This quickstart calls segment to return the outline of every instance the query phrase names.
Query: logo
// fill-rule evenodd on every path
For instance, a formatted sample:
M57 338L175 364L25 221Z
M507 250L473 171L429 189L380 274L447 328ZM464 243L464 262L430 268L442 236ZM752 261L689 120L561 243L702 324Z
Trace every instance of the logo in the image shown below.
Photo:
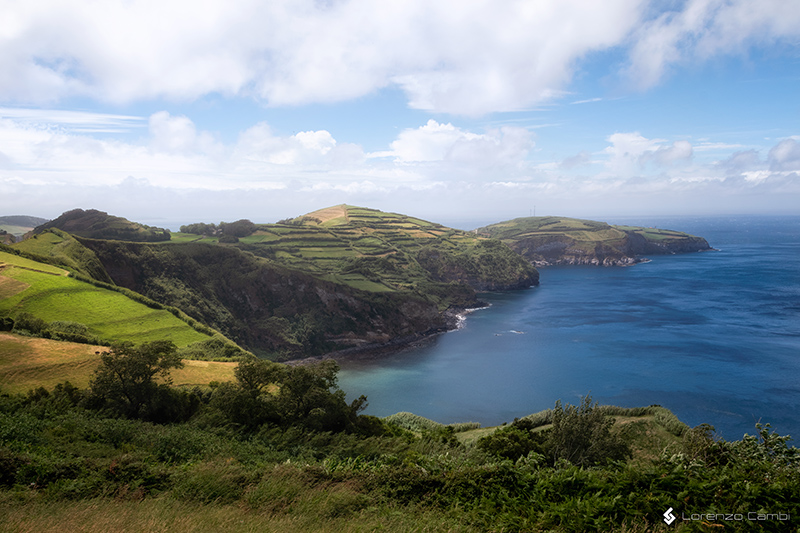
M671 506L664 514L663 512L664 520L663 518L664 522L668 525L672 525L671 524L676 518L672 513L673 509Z

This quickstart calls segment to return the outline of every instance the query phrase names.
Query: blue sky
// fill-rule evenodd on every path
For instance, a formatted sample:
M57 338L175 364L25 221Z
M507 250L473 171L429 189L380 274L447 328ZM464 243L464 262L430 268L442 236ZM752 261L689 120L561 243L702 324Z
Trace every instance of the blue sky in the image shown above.
M639 0L451 1L292 0L278 1L102 1L5 2L0 32L0 208L0 214L28 214L51 218L74 207L95 208L142 222L174 228L186 222L246 219L266 223L342 202L406 213L463 228L535 213L603 219L624 216L780 213L800 213L800 4L793 0L695 0L664 2Z

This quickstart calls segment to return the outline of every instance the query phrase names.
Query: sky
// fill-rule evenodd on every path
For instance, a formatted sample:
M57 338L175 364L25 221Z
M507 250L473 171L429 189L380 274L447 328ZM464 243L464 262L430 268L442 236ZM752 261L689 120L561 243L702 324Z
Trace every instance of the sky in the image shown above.
M800 3L795 0L521 0L103 0L0 0L0 215L23 214L51 218L73 208L98 209L139 222L176 229L180 224L248 219L262 224L343 203L408 214L464 229L521 216L554 215L601 219L675 215L800 214Z

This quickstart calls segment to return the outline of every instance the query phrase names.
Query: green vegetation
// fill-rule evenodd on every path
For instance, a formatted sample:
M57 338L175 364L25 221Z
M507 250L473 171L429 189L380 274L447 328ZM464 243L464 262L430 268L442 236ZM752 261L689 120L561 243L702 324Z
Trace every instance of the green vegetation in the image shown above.
M171 232L162 228L152 227L129 221L121 217L114 216L102 211L92 210L75 209L64 213L57 218L34 229L37 234L51 228L61 229L73 235L89 238L104 239L114 239L141 242L148 242L169 241Z
M145 244L80 238L81 244L94 252L115 282L160 303L180 309L196 320L215 328L259 356L280 360L316 355L336 350L378 345L446 329L452 322L452 310L477 305L476 290L525 288L538 281L536 269L502 243L410 217L350 206L336 206L277 224L255 225L245 219L231 223L186 225L169 244Z
M495 224L476 230L477 233L499 239L526 258L538 265L557 264L582 264L625 265L637 262L642 254L662 254L701 251L711 249L705 239L676 231L634 226L611 225L601 222L560 217L525 217Z
M155 376L174 365L174 346L155 342L133 351L124 347L105 358L88 391L63 383L50 390L40 388L23 395L0 395L0 506L4 527L15 532L96 529L115 531L151 530L153 524L176 531L208 530L227 531L618 531L704 531L713 525L680 521L668 527L661 520L668 507L680 513L782 513L790 518L751 522L715 521L714 525L757 531L792 531L800 508L800 453L767 425L757 427L757 434L730 443L716 438L710 425L676 431L662 425L672 414L660 407L630 409L597 406L586 397L580 406L560 406L500 427L467 430L457 435L483 431L482 437L466 441L456 437L455 429L403 412L383 420L358 414L365 399L346 404L336 384L335 364L295 368L253 359L239 364L233 381L202 390L169 389ZM139 402L128 402L123 383L114 376L144 376L129 395ZM398 426L402 420L416 425L413 433Z
M254 225L246 220L219 225L198 223L180 227L183 233L193 233L195 237L228 234L237 236L239 247L256 255L314 275L326 275L328 279L366 290L387 291L413 290L430 281L460 281L479 289L501 289L533 284L538 279L535 272L508 249L495 241L404 215L345 205L340 205L313 212L294 219L288 219L275 224Z
M151 340L169 339L181 346L206 341L210 335L198 332L167 309L153 309L122 294L67 276L67 272L56 267L0 251L0 262L3 266L0 275L0 317L11 319L15 331L52 338L99 344L105 344L117 341L145 342Z
M111 283L111 279L95 254L90 250L81 244L67 232L58 229L52 228L14 245L13 250L26 253L37 258L47 258L56 264L61 265L73 272L79 273L99 281Z

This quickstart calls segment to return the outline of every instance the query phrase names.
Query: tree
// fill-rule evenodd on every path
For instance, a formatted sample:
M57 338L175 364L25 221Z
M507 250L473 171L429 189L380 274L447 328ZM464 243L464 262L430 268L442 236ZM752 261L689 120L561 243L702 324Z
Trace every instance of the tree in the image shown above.
M266 423L280 423L282 418L277 403L277 398L269 388L279 386L286 374L286 366L266 360L252 358L241 361L233 372L238 383L224 383L217 387L212 397L211 405L219 410L232 422L248 429L254 429Z
M219 227L224 235L238 237L245 237L251 235L256 229L256 225L248 219L242 219L237 221L230 223L220 222Z
M176 400L170 393L171 379L168 372L175 368L181 368L183 364L177 352L177 347L170 341L152 341L136 347L130 342L115 344L110 351L101 354L101 364L90 384L91 391L94 401L124 417L154 420L164 418L164 409L170 407L165 404ZM159 376L164 382L160 384L154 379Z

